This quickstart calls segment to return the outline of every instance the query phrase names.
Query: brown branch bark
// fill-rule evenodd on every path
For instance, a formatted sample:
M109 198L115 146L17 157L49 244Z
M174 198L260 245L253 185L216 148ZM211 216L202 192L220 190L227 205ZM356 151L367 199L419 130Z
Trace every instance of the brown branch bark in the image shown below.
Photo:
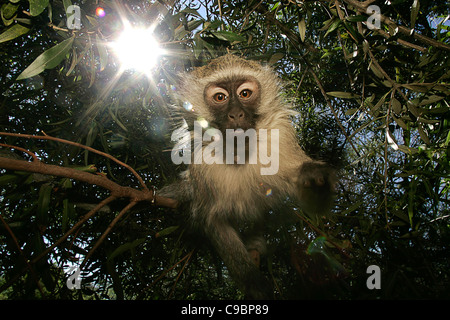
M138 180L144 190L148 189L141 177L137 173L135 170L125 163L106 153L84 145L79 143L67 140L46 135L40 136L27 134L0 132L0 135L14 137L43 140L49 140L71 145L88 150L89 151L110 159L120 165L128 169Z
M70 168L47 164L40 162L31 162L0 157L0 168L4 168L10 170L23 171L70 178L88 183L93 185L97 185L111 191L111 195L117 198L129 198L135 202L145 201L152 202L153 198L153 191L149 190L139 190L128 187L123 187L103 176L94 174ZM172 208L176 208L178 204L176 200L168 198L156 196L155 199L155 204L166 207Z

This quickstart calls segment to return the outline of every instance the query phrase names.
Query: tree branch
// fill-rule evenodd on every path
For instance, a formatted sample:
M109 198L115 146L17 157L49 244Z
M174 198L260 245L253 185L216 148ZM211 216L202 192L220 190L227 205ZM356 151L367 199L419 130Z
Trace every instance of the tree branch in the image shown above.
M148 189L144 190L139 190L128 187L124 187L110 180L104 176L94 174L70 168L47 164L40 162L30 162L23 160L18 160L0 157L0 168L4 168L10 170L23 171L70 178L88 183L93 185L97 185L111 191L112 196L119 198L123 197L128 198L135 202L146 201L152 202L154 192ZM176 208L178 204L177 200L163 197L155 196L155 203L158 205L171 208Z
M84 145L79 143L67 140L46 135L41 136L25 134L13 133L4 132L0 132L0 135L7 136L24 138L33 139L44 140L48 140L55 141L85 149L91 152L95 153L112 160L118 164L128 169L138 180L144 190L148 190L148 189L144 182L137 172L132 168L128 165L117 159L109 154Z

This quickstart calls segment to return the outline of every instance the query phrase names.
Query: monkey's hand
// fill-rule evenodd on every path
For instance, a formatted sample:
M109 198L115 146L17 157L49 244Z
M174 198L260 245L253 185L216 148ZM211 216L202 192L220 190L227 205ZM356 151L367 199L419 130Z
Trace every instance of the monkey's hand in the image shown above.
M324 163L317 161L310 161L302 164L298 172L297 186L298 192L298 197L301 208L305 210L308 215L313 216L326 216L329 212L332 206L335 190L335 174L334 170Z
M156 191L156 195L159 196L169 198L176 200L179 204L191 201L192 199L192 187L187 180L181 180L177 182L167 185Z

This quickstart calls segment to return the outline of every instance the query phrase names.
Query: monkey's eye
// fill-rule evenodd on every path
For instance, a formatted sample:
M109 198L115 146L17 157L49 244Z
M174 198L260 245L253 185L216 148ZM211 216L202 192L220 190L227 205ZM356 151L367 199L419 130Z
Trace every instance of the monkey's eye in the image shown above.
M214 98L215 101L220 103L226 101L227 97L227 95L223 93L216 93L213 98Z
M240 97L245 99L249 98L252 94L252 91L248 89L243 89L245 90L242 90L239 94Z

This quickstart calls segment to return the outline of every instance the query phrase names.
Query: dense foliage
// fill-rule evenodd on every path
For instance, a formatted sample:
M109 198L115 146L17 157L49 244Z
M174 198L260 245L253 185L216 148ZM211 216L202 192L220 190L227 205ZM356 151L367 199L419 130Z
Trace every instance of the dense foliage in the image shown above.
M3 164L17 160L38 161L107 178L123 187L142 188L132 172L112 159L77 145L45 138L49 136L78 143L113 156L135 170L149 188L173 181L182 168L173 165L170 156L170 136L173 129L171 90L176 90L177 74L229 52L271 64L283 79L285 94L300 114L292 120L298 131L300 145L314 158L329 161L340 171L333 217L315 222L290 205L269 214L267 236L270 249L261 270L273 281L278 299L346 299L449 298L450 290L450 108L449 104L450 48L449 5L443 0L358 1L354 0L268 1L186 0L134 1L2 0L0 39L0 133L0 158ZM59 299L209 299L242 298L219 258L198 235L185 232L186 212L140 202L128 211L129 198L115 199L99 210L89 211L111 194L109 190L87 181L0 166L0 297L6 299L54 298ZM109 45L123 29L124 20L136 25L155 26L154 36L166 51L149 77L131 71L123 72ZM381 271L381 289L367 289L368 266L377 264ZM66 12L71 4L81 7L80 29L68 29ZM66 280L82 262L80 290L69 290ZM379 5L380 13L365 10L369 4ZM94 14L98 5L105 9L105 17ZM369 21L380 22L379 27L369 28ZM38 135L40 139L10 134ZM88 219L82 220L88 212L94 212Z

